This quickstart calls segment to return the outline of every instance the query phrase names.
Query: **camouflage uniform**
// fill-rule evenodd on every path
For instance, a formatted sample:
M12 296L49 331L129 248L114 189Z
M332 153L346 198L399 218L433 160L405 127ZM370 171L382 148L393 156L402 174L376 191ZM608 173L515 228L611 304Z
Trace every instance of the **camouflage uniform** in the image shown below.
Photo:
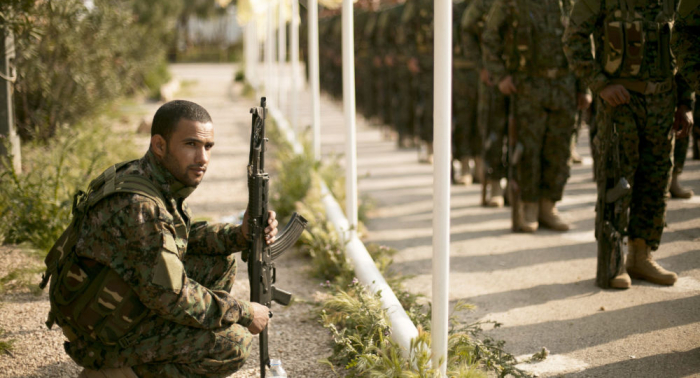
M194 189L182 186L149 152L141 159L130 163L117 172L117 177L124 174L135 174L153 182L162 192L165 204L135 194L117 193L98 202L86 215L74 251L80 261L97 262L118 276L136 295L145 316L131 332L114 345L106 345L62 324L70 341L65 343L65 350L79 365L94 369L131 366L140 377L225 377L239 369L249 354L252 336L247 329L252 320L252 308L249 302L236 300L230 294L236 272L236 261L233 253L246 248L247 244L240 227L227 224L210 225L205 222L191 223L192 216L184 200Z
M694 92L700 92L700 0L681 0L678 10L678 16L675 22L672 37L673 50L678 60L679 70Z
M507 129L507 97L500 92L497 86L489 86L478 79L478 106L477 111L478 125L483 141L484 170L485 178L489 180L500 180L507 175L504 152L504 141ZM474 62L477 66L477 72L483 69L481 49L481 37L485 20L494 0L472 0L462 15L460 30L460 34L467 59Z
M409 29L413 26L409 23L410 19L408 14L409 10L408 3L405 3L395 9L401 13L395 15L396 18L394 39L396 48L395 52L397 85L397 100L398 106L394 108L396 111L394 119L397 127L399 147L409 146L415 138L419 135L417 114L418 94L416 88L418 80L418 76L409 70L408 63L411 59L415 57L415 51L407 47L410 42L409 35Z
M517 178L521 188L522 202L535 203L542 199L557 202L562 198L564 187L569 176L570 141L575 124L577 83L569 68L562 49L561 37L566 26L566 16L571 8L570 0L496 0L491 8L483 33L483 45L484 63L496 84L511 74L517 88L515 105L516 109L518 140L524 147L518 168ZM506 42L506 36L514 36L513 43Z
M620 140L620 159L622 174L632 186L633 192L622 200L623 209L630 209L628 220L624 219L623 224L628 224L627 233L629 239L643 239L652 250L658 249L665 221L665 209L664 192L668 184L671 167L672 127L676 105L680 103L691 105L691 94L684 82L677 77L675 83L671 58L666 54L668 67L664 69L663 50L660 45L661 37L665 24L656 21L663 5L658 0L636 0L634 8L622 11L628 3L614 0L577 0L571 15L571 22L564 36L565 51L573 69L597 95L597 133L594 142L598 146L602 145L611 128L615 124ZM617 82L628 88L631 98L628 104L612 107L599 98L598 94L607 86ZM615 38L608 37L609 42L603 43L604 32L613 37L622 35L623 30L627 44L614 42ZM607 175L597 174L598 187L605 187ZM593 33L596 59L592 55L590 38ZM596 147L597 160L601 161L603 151ZM638 53L640 39L643 45L642 54ZM642 88L647 88L646 93L635 83L642 83ZM657 84L655 91L647 82ZM635 54L627 53L620 53L631 49Z
M453 6L453 87L452 103L453 115L453 159L461 159L471 157L480 157L482 153L482 136L478 127L477 116L478 81L477 62L467 58L467 53L459 31L461 16L471 0L455 2Z

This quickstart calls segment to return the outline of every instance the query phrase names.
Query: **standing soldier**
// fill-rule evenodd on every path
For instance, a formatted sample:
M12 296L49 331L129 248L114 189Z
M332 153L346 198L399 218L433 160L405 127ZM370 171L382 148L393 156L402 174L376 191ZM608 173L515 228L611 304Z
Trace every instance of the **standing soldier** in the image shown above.
M581 100L585 100L563 53L561 38L567 22L572 0L496 0L490 11L483 34L484 64L502 93L514 99L510 106L515 106L515 118L517 122L517 141L523 148L516 165L516 179L520 188L519 208L513 210L520 215L514 220L513 229L517 231L535 232L539 225L560 231L567 231L571 227L559 217L554 203L562 199L564 187L569 176L570 142L574 126L578 92ZM505 43L504 35L513 35L513 44Z
M472 181L481 183L482 177L482 137L479 131L477 120L478 81L477 61L467 58L467 53L464 49L465 45L461 39L460 26L461 15L472 0L465 1L459 0L454 2L453 15L453 93L452 97L453 121L453 159L460 161L461 165L461 175L453 175L456 184L470 185ZM470 170L470 160L474 160L475 170L474 176Z
M429 0L407 0L404 9L401 22L404 35L402 39L409 54L407 65L414 78L414 90L416 94L417 104L416 108L417 135L420 139L419 162L432 162L433 146L433 57L433 2Z
M624 289L630 287L630 276L663 285L673 285L678 275L662 268L651 258L651 251L658 249L665 222L665 206L664 195L671 169L672 128L687 133L692 123L689 114L691 103L691 92L682 80L674 79L673 59L670 50L670 31L676 7L676 0L577 0L571 14L571 21L564 36L565 51L572 67L596 95L598 131L594 142L598 156L598 214L596 220L596 236L599 242L599 268L597 282L598 286ZM628 252L626 265L621 250L621 239L628 235ZM614 194L619 182L624 182L629 189L620 196ZM595 47L595 59L591 47L591 33ZM615 213L602 210L608 207L615 207ZM613 242L602 243L612 235ZM607 250L603 250L605 245L613 245Z
M494 84L488 72L482 63L481 44L481 38L485 20L494 0L472 0L462 15L460 29L460 35L466 59L477 65L479 74L478 89L478 125L483 145L483 174L485 182L481 185L487 185L490 193L484 205L491 207L504 207L503 189L500 181L507 176L504 152L504 142L507 126L507 99Z

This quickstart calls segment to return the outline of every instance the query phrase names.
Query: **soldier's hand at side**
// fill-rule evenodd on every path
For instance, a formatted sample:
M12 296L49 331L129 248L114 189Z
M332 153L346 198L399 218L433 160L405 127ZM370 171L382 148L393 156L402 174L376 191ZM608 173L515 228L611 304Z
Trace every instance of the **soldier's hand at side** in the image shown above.
M623 86L619 84L613 84L605 87L600 93L600 97L610 105L614 107L625 104L629 102L631 97L627 89Z
M409 71L415 74L419 73L420 71L420 67L416 58L411 58L408 62L408 67Z
M277 225L278 227L278 222L276 219L276 213L273 211L269 211L268 218L268 226L265 230L267 244L271 244L275 242L275 237L278 232Z
M592 102L592 95L588 93L578 93L577 96L577 108L580 110L585 110L589 108Z
M513 77L509 75L504 78L500 81L498 85L499 89L502 93L506 95L510 95L517 92L517 89L513 81Z
M692 113L689 108L685 105L680 105L677 109L675 114L673 127L675 131L676 138L684 138L688 136L693 126L694 121L693 118Z
M493 82L492 82L490 73L484 68L483 67L480 71L480 80L485 84L490 87L493 86Z
M254 335L258 334L265 329L268 324L269 320L270 309L265 306L255 302L251 302L253 310L253 320L248 327L248 330Z

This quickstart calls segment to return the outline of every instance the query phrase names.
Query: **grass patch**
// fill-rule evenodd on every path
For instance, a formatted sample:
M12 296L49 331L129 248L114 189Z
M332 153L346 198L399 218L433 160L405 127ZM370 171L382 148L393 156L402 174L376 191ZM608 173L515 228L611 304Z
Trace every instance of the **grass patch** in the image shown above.
M14 338L9 340L0 340L0 354L7 354L11 356L12 356L13 345L15 342ZM3 338L5 333L7 333L2 329L0 329L0 338Z
M430 367L430 338L431 304L423 296L408 292L403 284L407 277L391 272L392 257L396 250L383 246L367 245L368 251L419 331L419 335L412 343L406 359L400 348L391 338L391 329L386 312L381 305L381 293L373 293L356 280L352 264L346 256L345 247L331 224L326 220L319 188L322 179L342 206L345 202L345 188L343 172L336 158L326 159L322 165L313 161L308 142L304 143L306 152L295 156L290 145L278 131L273 122L269 122L268 132L273 150L275 176L271 204L284 218L296 210L310 222L300 241L300 249L311 258L310 271L311 275L325 281L323 285L328 292L319 312L319 321L331 332L334 341L333 354L322 362L334 367L342 367L350 377L438 377L439 373ZM523 377L530 377L527 373L515 367L517 360L503 349L506 342L483 335L484 326L499 327L497 322L480 322L464 324L459 321L460 313L474 309L470 304L457 304L450 319L447 368L449 377L484 378L488 375ZM360 219L367 219L367 213L372 203L364 197ZM363 226L360 221L360 234Z

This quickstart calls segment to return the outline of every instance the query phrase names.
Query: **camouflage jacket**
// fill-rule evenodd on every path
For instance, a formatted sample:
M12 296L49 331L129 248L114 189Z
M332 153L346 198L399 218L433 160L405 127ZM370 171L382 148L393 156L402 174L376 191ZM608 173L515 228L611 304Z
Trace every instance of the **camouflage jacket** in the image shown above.
M150 150L143 158L128 164L116 174L136 174L151 180L163 193L166 209L151 199L135 194L118 193L101 200L90 210L82 224L75 250L77 255L91 259L111 268L134 290L141 301L156 316L172 322L203 329L213 329L234 323L249 325L252 320L252 309L249 302L235 300L228 292L213 291L188 278L183 265L185 254L229 254L247 248L247 242L240 227L229 224L210 225L205 222L190 223L192 216L184 199L195 189L182 186L155 158Z
M481 51L481 39L486 17L495 0L472 0L465 10L462 14L460 24L459 34L461 38L464 53L466 58L475 64L481 66L483 61Z
M636 64L632 73L616 74L610 74L603 69L603 60L606 56L605 46L606 20L615 18L614 14L618 9L620 0L577 0L571 13L571 21L565 32L564 39L564 50L576 75L594 92L598 93L609 84L611 79L626 75L637 80L657 82L667 80L673 76L675 62L671 59L669 63L669 68L667 72L661 69L661 47L659 33L662 25L656 20L662 10L663 0L638 0L633 2L634 6L629 12L636 16L630 20L629 25L638 20L641 29L636 33L643 34L643 44L635 47L637 51L641 50L642 55ZM692 102L692 94L687 84L680 76L676 76L676 81L679 103L685 103L690 106ZM630 44L628 35L624 43ZM590 38L593 34L593 49ZM673 8L678 4L675 0ZM595 48L595 59L593 54ZM630 33L629 29L625 32Z
M700 0L682 0L678 9L678 16L675 23L672 39L673 50L678 61L679 71L684 78L695 92L700 92Z
M485 66L497 83L510 74L520 72L527 76L539 77L547 75L551 72L556 72L558 77L566 74L568 70L568 63L564 54L561 39L568 22L568 16L573 0L495 0L489 12L482 36L483 61ZM512 38L512 42L507 41L507 37Z

